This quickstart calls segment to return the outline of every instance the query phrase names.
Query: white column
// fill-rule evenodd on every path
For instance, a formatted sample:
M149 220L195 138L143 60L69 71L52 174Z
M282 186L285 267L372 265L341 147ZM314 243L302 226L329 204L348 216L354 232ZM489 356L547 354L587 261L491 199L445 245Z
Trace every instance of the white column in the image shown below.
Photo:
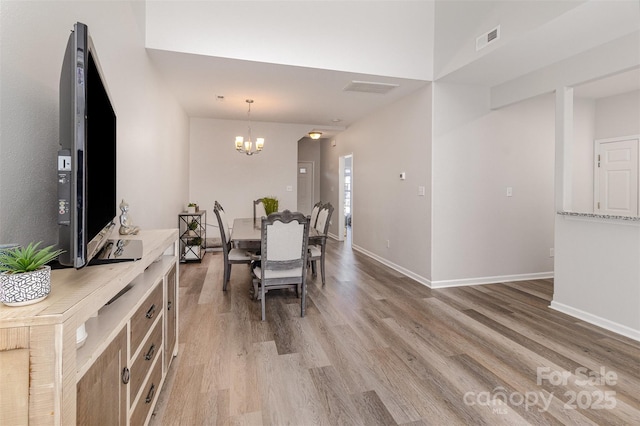
M572 211L572 169L573 147L573 88L567 87L563 87L556 90L555 131L555 206L556 210Z

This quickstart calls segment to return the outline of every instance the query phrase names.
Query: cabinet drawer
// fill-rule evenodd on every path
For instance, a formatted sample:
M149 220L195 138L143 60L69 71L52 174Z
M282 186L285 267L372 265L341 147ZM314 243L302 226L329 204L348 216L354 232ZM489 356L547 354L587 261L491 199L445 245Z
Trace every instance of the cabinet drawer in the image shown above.
M156 357L162 350L162 322L160 319L156 324L151 335L149 337L143 344L141 349L136 358L132 362L130 371L131 375L131 402L133 402L139 391Z
M150 410L152 408L155 398L159 392L160 383L162 378L162 363L161 356L158 354L157 360L154 367L135 407L130 417L130 424L136 426L145 424L147 418Z
M163 292L162 294L163 287L160 282L131 318L131 353L135 353L146 334L149 330L157 317L162 314L163 308Z

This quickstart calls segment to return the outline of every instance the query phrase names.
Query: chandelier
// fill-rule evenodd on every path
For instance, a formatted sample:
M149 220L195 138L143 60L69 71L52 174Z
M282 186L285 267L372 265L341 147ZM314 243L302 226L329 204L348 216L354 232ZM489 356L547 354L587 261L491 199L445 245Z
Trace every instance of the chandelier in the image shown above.
M251 130L251 122L250 117L251 105L254 101L251 99L247 99L246 102L248 105L248 120L249 124L248 129L248 139L245 141L243 136L236 136L235 141L235 147L237 151L242 154L243 153L247 155L259 154L262 150L264 145L264 138L256 138L255 143L255 151L253 148L253 144Z

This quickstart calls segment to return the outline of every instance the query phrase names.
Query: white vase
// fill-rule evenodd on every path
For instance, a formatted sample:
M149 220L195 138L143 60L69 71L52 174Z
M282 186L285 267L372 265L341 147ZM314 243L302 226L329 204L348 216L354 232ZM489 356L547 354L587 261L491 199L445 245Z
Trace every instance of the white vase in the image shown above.
M2 272L0 275L0 301L6 305L11 306L23 306L33 304L44 300L49 294L51 290L51 285L50 276L51 268L45 265L34 271L22 273L14 273Z

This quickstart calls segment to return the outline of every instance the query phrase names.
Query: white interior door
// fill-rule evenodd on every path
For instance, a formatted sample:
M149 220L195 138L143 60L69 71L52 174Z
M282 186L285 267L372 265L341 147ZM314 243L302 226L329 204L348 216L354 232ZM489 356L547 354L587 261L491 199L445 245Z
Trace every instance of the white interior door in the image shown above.
M602 140L597 140L595 144L595 154L594 211L602 214L628 216L638 216L638 205L639 195L638 190L640 185L638 169L639 159L639 140L635 138L621 138Z
M297 189L297 210L309 216L313 207L314 193L313 195L314 181L314 177L313 162L298 162Z

